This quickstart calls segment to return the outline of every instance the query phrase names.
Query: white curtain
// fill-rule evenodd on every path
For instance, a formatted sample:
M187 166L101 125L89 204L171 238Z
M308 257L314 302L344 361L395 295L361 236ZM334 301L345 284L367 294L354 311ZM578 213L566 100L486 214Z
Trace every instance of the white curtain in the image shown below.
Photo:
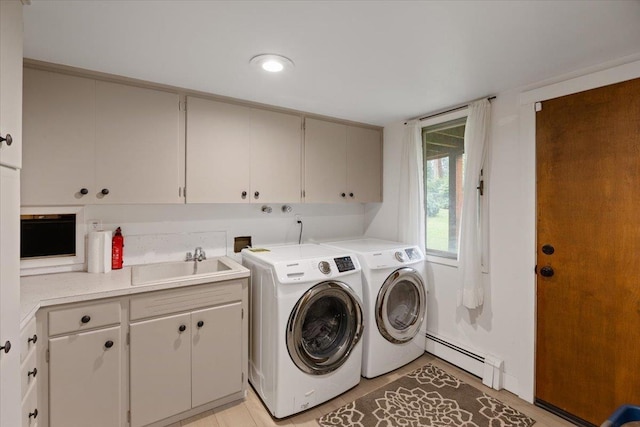
M490 120L490 102L486 99L470 103L464 137L464 146L465 158L463 188L463 202L460 223L460 228L458 252L459 267L462 279L461 289L458 294L458 304L473 309L482 305L484 298L484 290L482 282L482 246L479 217L480 209L480 198L478 189L482 167L485 157Z
M421 128L418 121L409 121L405 126L401 162L398 208L398 231L399 241L409 244L418 246L421 250L425 251L425 221L424 198L423 163Z

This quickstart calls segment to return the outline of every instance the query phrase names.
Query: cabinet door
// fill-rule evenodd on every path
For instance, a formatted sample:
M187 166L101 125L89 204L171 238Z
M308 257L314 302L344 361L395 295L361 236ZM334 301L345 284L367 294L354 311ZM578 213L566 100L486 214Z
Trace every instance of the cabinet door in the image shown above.
M247 203L251 200L249 194L250 188L250 108L241 106L196 98L187 97L187 138L186 165L187 203Z
M0 1L0 136L4 137L8 134L12 135L13 143L9 146L5 140L0 143L0 165L16 168L21 168L22 122L22 73L23 37L22 3L18 0Z
M120 326L49 339L50 360L49 365L49 411L50 427L107 427L120 426L122 418L122 364L122 348Z
M25 68L24 73L24 98L23 102L24 122L23 166L21 188L21 202L22 206L37 205L75 205L95 202L95 195L98 191L94 183L95 101L95 80ZM89 192L85 195L80 192L83 188Z
M356 202L382 202L382 146L381 135L379 130L349 126L347 128L347 195L348 199Z
M196 407L242 390L242 332L241 301L230 304L193 312L191 317L192 321L192 368L191 372L192 386L192 406Z
M135 427L143 426L190 409L191 405L191 329L190 314L187 313L134 323L130 327L130 381L131 425Z
M0 346L5 346L8 340L12 346L9 352L0 349L0 427L12 427L20 425L20 353L21 347L19 329L19 309L20 305L19 286L19 184L19 171L0 166L0 317ZM4 8L4 2L0 2Z
M302 134L301 117L294 115L256 109L251 109L251 201L255 203L269 203L280 202L299 203L301 199L301 152Z
M318 203L334 203L346 200L347 187L346 182L346 162L347 156L346 151L347 125L307 118L305 124L305 202Z
M183 203L178 191L183 182L181 163L181 151L179 97L177 94L112 83L96 81L96 125L95 129L96 147L95 165L97 192L97 202L102 203ZM102 189L109 190L107 196L101 193Z

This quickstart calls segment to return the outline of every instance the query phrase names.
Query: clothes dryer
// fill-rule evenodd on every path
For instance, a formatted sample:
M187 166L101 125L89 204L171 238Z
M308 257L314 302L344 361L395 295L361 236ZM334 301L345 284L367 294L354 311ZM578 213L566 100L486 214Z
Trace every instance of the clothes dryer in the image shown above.
M250 314L249 381L273 416L282 418L318 405L356 386L360 380L363 326L361 269L357 257L344 250L311 244L259 248L249 248L242 251L243 265L251 270L250 289Z
M365 324L363 340L363 353L362 376L372 378L389 372L405 365L419 357L425 352L426 338L426 318L427 298L425 264L425 257L419 247L396 242L376 239L358 239L323 243L325 245L355 253L361 263L363 280L363 305Z

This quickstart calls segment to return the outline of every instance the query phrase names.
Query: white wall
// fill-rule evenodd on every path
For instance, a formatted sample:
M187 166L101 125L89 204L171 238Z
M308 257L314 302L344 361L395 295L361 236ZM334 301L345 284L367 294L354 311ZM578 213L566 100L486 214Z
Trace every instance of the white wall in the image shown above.
M489 269L485 284L485 304L476 311L457 307L458 272L457 267L428 263L429 300L428 331L480 354L491 354L504 360L505 388L532 402L534 396L535 266L535 102L640 76L640 63L637 56L566 75L530 86L499 93L492 103L492 115L487 196L489 200ZM403 123L392 123L384 129L384 202L380 205L368 205L365 211L365 235L396 240L398 235L397 218L398 187L402 138L404 127Z

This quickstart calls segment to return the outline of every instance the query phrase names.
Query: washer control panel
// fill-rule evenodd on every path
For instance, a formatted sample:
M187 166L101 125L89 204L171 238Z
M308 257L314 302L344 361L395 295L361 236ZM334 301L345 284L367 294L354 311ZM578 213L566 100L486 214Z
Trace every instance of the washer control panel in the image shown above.
M330 274L331 272L331 265L326 261L320 261L318 264L318 268L320 271L322 273L326 275Z
M346 257L334 258L335 262L339 272L343 272L355 270L356 268L354 265L353 261L350 256L344 256Z
M398 251L396 252L395 253L395 258L400 262L405 262L406 258L405 259L405 255L402 251Z

